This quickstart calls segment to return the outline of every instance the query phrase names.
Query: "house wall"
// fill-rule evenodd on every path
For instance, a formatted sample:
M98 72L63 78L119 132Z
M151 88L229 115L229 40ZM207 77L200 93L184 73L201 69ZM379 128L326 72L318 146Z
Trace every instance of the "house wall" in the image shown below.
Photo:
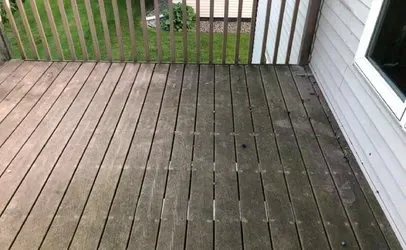
M354 67L353 62L370 8L372 0L325 0L321 10L319 25L316 35L310 66L318 82L354 153L362 169L377 197L403 247L406 248L406 131L402 129L398 119L394 116L374 89Z
M286 4L284 13L279 47L279 51L277 57L277 64L284 64L285 62L293 15L294 7L296 0L286 0ZM309 0L300 0L297 20L289 63L293 64L297 64L299 59L299 54L307 11L309 4ZM268 62L271 62L274 55L276 36L279 19L279 12L280 14L282 0L272 0L271 9L266 50L266 57ZM267 0L259 0L258 5L258 9L255 38L253 57L253 63L260 63L263 36L264 32L267 6Z
M214 18L224 18L224 0L214 0ZM252 10L253 0L244 0L243 3L242 14L242 18L251 18L252 12ZM200 0L200 16L203 17L210 17L210 0ZM229 18L237 18L238 16L238 10L239 0L229 0ZM196 10L196 0L186 0L187 4L191 6ZM173 0L174 3L182 2L182 0Z

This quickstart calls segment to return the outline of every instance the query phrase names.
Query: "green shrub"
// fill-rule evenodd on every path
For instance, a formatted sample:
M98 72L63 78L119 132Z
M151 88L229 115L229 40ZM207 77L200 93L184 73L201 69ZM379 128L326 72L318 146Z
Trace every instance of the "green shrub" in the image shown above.
M182 3L175 3L177 4L173 4L173 12L174 30L177 32L182 31L183 27L183 20ZM194 27L195 15L194 9L190 6L186 6L187 17L187 21L186 26L188 30L193 28ZM169 11L164 9L163 13L163 17L161 20L161 26L163 30L169 31L170 29Z
M3 1L1 1L0 4L0 10L1 18L1 22L5 23L9 22L8 21L7 15L5 9L3 7ZM13 14L18 8L16 2L16 0L10 0L10 8ZM23 2L26 0L21 1Z

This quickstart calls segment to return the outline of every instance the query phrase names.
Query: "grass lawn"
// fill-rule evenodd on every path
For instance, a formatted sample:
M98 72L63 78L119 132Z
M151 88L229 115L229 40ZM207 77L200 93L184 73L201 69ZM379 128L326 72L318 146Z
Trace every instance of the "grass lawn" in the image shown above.
M122 40L125 54L127 60L131 60L131 42L125 0L118 0L120 18L123 36ZM119 46L117 40L113 10L111 0L104 0L107 18L111 38L113 59L119 61ZM140 23L139 4L138 0L133 0L133 13L135 25L137 52L137 61L145 61L143 44L142 31ZM89 59L94 59L94 53L91 35L84 0L78 0L77 2L88 51ZM62 23L58 5L56 0L50 0L51 6L63 49L65 60L69 60L71 58L68 44ZM38 8L50 48L53 59L56 60L61 59L58 55L49 23L44 6L43 0L36 0ZM102 60L107 58L100 13L97 1L93 0L91 2L99 43ZM75 24L70 0L64 0L66 12L68 19L78 60L83 58L78 35ZM45 58L44 49L42 45L35 20L30 7L29 1L25 1L25 9L38 50L41 59ZM29 41L24 28L19 12L17 10L14 15L28 58L34 58L34 54L30 49ZM213 38L214 49L213 54L214 62L221 63L223 40L223 33L214 33ZM201 50L200 52L201 62L208 62L209 56L209 33L201 33L200 46ZM188 31L188 52L189 62L195 62L196 58L196 34L192 31ZM240 63L246 63L248 59L249 34L241 34L240 47ZM170 62L170 39L169 32L161 31L162 41L163 61ZM227 63L234 63L236 34L229 34L227 45ZM20 58L18 47L10 27L8 23L5 23L6 33L11 45L13 58ZM148 32L151 61L155 61L157 57L156 48L156 31L150 28ZM176 58L178 63L183 61L183 46L182 33L175 33Z

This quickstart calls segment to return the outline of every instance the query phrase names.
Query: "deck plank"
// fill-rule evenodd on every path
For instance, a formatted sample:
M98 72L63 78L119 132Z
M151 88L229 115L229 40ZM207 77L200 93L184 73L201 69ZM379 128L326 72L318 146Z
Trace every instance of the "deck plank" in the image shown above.
M33 88L38 85L45 84L49 85L58 75L62 71L66 64L67 63L56 62L58 63L46 63L38 63L13 89L2 101L0 107L0 122L14 109L16 105L18 105L23 97Z
M213 169L214 165L213 152L214 142L213 138L214 122L214 117L213 113L214 107L214 65L200 65L197 104L196 124L193 157L189 205L188 221L186 247L188 249L209 249L213 247L213 218L214 214L213 207Z
M77 167L74 178L70 183L64 199L58 208L58 212L44 241L43 248L57 248L64 245L59 245L60 237L68 233L72 236L62 242L66 245L69 244L82 210L85 205L87 197L102 160L102 158L110 140L111 136L115 129L114 137L111 141L109 149L103 164L120 168L124 161L131 139L132 134L135 128L133 125L137 122L143 101L145 97L150 77L152 73L152 67L141 67L137 75L138 65L127 64L120 81L127 83L123 86L131 87L126 103L122 102L118 106L114 104L110 105L100 124L92 138L86 153ZM86 178L86 185L82 184L83 178ZM134 79L142 80L134 84ZM121 116L120 122L116 125L120 116ZM77 216L71 220L70 216ZM119 96L123 99L122 92ZM84 192L79 192L81 187ZM88 168L89 164L94 167ZM111 160L117 161L111 163ZM120 108L124 111L121 113ZM124 89L120 92L126 91ZM132 107L138 107L137 109Z
M1 176L0 181L0 187L8 187L6 192L2 192L0 198L0 206L2 213L0 219L2 228L7 228L7 234L1 234L0 241L0 245L3 247L7 247L12 243L14 236L18 231L26 215L29 211L28 203L29 205L30 200L20 199L24 202L19 202L17 197L17 201L13 203L13 199L9 204L9 200L15 190L19 185L20 181L24 178L26 173L31 169L32 163L36 160L38 155L43 150L43 145L47 142L49 137L53 135L53 128L43 121L32 138L31 136L32 143L26 143L15 159L11 163L7 170L7 173ZM80 111L90 103L93 95L98 87L98 83L97 80L95 85L94 83L85 91L81 91L80 94L64 116L64 118L71 118L69 119L64 119L56 124L50 121L51 125L55 125L55 129L59 129L58 125L62 123L62 132L68 132L69 128L74 129L82 113ZM31 190L30 184L35 186L37 182L34 177L34 183L28 183L27 189L22 188L22 195L24 195L24 191ZM15 208L21 208L21 211L20 211ZM45 161L49 160L45 156ZM43 171L40 167L38 171ZM66 126L67 130L63 130ZM51 151L52 153L58 151ZM36 197L32 196L31 199Z
M50 100L45 99L24 119L11 136L4 135L7 139L0 148L0 157L2 160L0 163L0 172L2 176L6 169L13 159L16 154L20 151L22 146L28 141L32 141L31 146L41 147L49 135L63 117L65 113L77 96L80 90L85 86L84 84L88 78L94 67L94 63L89 63L82 66L74 77L60 96L53 96L52 99L56 98L56 102L50 103ZM95 74L101 74L103 73L100 69ZM86 86L85 90L89 91L87 85ZM25 157L22 153L20 157Z
M278 77L281 83L281 87L284 99L287 107L290 112L290 116L303 160L308 172L309 178L321 216L324 221L325 229L328 236L332 248L341 248L342 242L346 242L347 247L354 248L358 248L358 244L349 222L341 200L336 188L336 184L333 180L329 169L324 158L323 154L306 112L302 104L302 100L297 92L296 87L291 75L288 67L278 67L277 70Z
M12 60L5 62L0 68L0 85L20 66L23 62L22 60Z
M303 76L308 69L297 66L274 66L150 64L37 62L11 61L0 67L0 92L5 98L0 105L0 248L25 249L97 248L104 249L212 249L297 249L301 248L322 249L361 248L400 249L399 243L375 196L343 137L342 133L316 83Z
M161 212L167 177L168 167L168 163L171 155L173 134L177 117L177 110L183 72L183 65L171 65L169 72L163 99L154 137L150 156L146 167L145 176L135 214L136 221L139 224L134 224L131 237L133 248L142 249L152 249L155 247L160 221ZM107 235L104 236L101 246L102 249L114 249L126 246L124 245L119 245L115 239L110 237L116 223L114 217L110 222L110 227ZM127 243L124 240L123 244Z
M265 87L265 91L268 101L279 150L287 181L295 218L296 225L298 230L302 247L317 248L325 249L330 247L325 233L313 192L301 154L300 150L297 144L294 130L293 130L289 115L280 86L286 84L285 82L279 82L273 67L262 67L261 71Z
M295 225L295 219L286 180L277 145L273 127L264 93L259 67L253 66L246 66L248 89L251 102L254 129L257 136L257 144L259 159L260 163L268 215L268 220L270 227L273 248L278 249L294 249L299 248L298 234ZM267 81L265 84L269 84Z
M128 189L127 195L133 197L138 195L143 181L143 174L150 149L158 115L159 115L160 103L165 85L168 68L168 65L157 65L154 70L145 102L138 125L136 129L136 134L133 139L124 167L131 169L122 175L132 178L132 185L125 181L124 184ZM113 195L119 179L122 168L115 165L114 162L115 155L108 155L106 157L106 162L101 166L85 209L71 246L73 249L90 248L97 245L103 229ZM132 200L128 208L133 216L138 198ZM141 160L138 156L140 153L143 155ZM116 149L112 146L112 150ZM121 200L116 201L121 202Z
M34 63L25 61L14 71L1 83L0 84L0 107L4 106L2 102L7 96L19 83L36 65L41 64L38 62Z
M38 248L54 216L47 215L54 215L56 211L71 178L81 157L93 134L97 135L102 134L106 137L118 121L122 108L129 93L134 80L134 76L133 72L137 71L138 65L134 67L126 67L124 72L112 95L104 95L103 98L96 96L87 110L64 149L62 154L55 163L50 161L51 157L47 156L46 147L43 151L43 153L37 160L35 165L43 165L42 172L44 172L45 166L52 166L56 164L51 171L44 187L31 212L14 243L13 247L22 249L30 247ZM34 182L33 179L39 182L43 177L35 172L40 167L36 166L29 174L26 178L25 182ZM52 138L47 145L52 151L57 151L59 145L52 145ZM114 82L108 82L109 87L115 87ZM60 140L60 133L56 133L59 137L54 137ZM118 76L120 68L117 68ZM29 234L30 230L35 233ZM29 193L32 195L33 191Z
M376 247L382 249L388 248L388 247L372 212L369 207L368 203L345 157L344 153L340 150L340 146L331 127L329 122L325 116L321 106L315 96L309 94L312 89L311 84L307 78L295 76L306 72L298 67L292 67L293 76L295 80L298 91L304 101L303 105L311 118L310 120L331 171L337 186L337 190L340 194L361 248L370 249ZM292 73L286 68L286 75Z
M270 235L268 231L268 227L265 203L263 194L263 190L256 148L256 142L253 136L253 130L251 118L244 66L230 66L231 84L233 105L235 136L235 144L237 156L237 161L239 182L242 228L243 230L244 248L255 249L271 249Z
M30 90L26 96L22 100L0 123L0 145L2 145L5 141L20 124L27 117L29 113L34 112L40 108L42 104L51 105L55 101L65 88L71 79L78 69L81 63L68 63L67 65L56 79L52 82L43 81L43 84L38 84Z
M120 122L119 128L116 127L121 114L117 109L116 105L111 105L107 111L116 114L114 115L106 116L105 120L100 122L85 151L78 164L75 174L70 182L65 195L59 207L54 220L46 236L42 247L45 249L53 248L54 249L66 248L73 243L72 240L81 240L82 238L78 238L74 239L75 233L82 222L87 220L98 219L104 222L105 217L93 217L87 214L88 208L87 203L90 207L94 202L94 195L92 191L94 187L96 178L100 172L108 172L109 169L117 169L119 172L121 168L119 164L111 164L111 159L115 159L115 149L118 150L117 160L120 161L120 157L124 158L127 152L128 146L122 138L122 126ZM128 92L133 78L131 71L132 67L129 67L123 76L125 80L119 83L125 83ZM102 230L100 229L99 234L95 233L88 238L96 247ZM113 142L118 148L112 148L106 155L106 151ZM100 199L100 202L107 203L107 208L111 201L107 199ZM117 74L115 81L108 84L115 85L119 76ZM112 137L116 129L119 136ZM125 100L127 95L118 94ZM138 118L138 113L134 110L135 117ZM131 134L125 138L131 139ZM120 142L124 142L121 149ZM151 74L152 69L146 73ZM133 74L137 72L135 67ZM83 234L84 238L89 234ZM143 101L143 95L141 92L141 97ZM126 110L125 115L129 116ZM101 211L105 207L100 207ZM95 213L100 212L95 209ZM124 91L122 88L119 93ZM131 129L127 131L131 133ZM60 237L64 237L63 241Z
M232 109L229 66L223 66L219 65L215 67L215 193L215 249L242 249L242 244L241 227L239 205L239 189L236 168L236 164L234 142L233 114Z
M157 249L184 249L187 226L187 216L189 193L190 186L191 164L193 149L193 143L195 123L196 107L198 80L198 65L186 65L185 67L179 106L178 116L175 133L174 145L168 174L167 189L165 195L161 218L161 223L157 243Z

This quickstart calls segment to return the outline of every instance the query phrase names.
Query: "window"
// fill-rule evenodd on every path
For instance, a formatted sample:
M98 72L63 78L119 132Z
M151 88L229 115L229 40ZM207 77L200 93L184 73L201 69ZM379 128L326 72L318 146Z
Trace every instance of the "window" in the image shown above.
M355 64L375 89L399 120L405 115L406 105L406 17L405 13L406 7L406 0L374 0L371 6L370 12L356 56L355 60Z

